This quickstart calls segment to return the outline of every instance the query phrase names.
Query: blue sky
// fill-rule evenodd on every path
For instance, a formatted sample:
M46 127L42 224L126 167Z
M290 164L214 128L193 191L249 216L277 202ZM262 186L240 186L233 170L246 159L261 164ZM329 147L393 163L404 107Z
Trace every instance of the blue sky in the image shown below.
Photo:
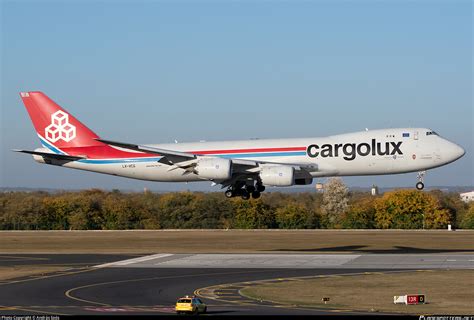
M18 95L19 91L42 90L105 138L140 143L155 143L179 141L321 136L370 128L417 126L433 128L443 136L462 145L468 153L462 159L448 166L428 171L426 185L474 185L473 162L472 3L468 1L309 1L305 2L239 1L230 2L172 1L76 1L72 2L2 1L1 6L1 187L104 188L174 190L207 188L208 184L187 185L145 182L36 164L30 157L8 151L13 148L35 149L40 144ZM349 185L411 186L415 184L416 173L392 176L344 178Z

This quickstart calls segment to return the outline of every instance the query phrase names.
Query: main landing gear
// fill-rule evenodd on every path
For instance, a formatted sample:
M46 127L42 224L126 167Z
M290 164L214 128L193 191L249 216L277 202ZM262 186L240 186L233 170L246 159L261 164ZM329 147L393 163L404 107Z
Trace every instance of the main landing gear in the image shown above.
M417 176L418 182L416 184L416 189L419 190L423 190L424 188L424 182L423 184L424 177L426 173L426 171L421 171L420 173L419 171Z
M259 183L258 183L254 185L247 185L237 184L230 187L225 192L225 196L228 198L239 196L244 200L248 200L251 197L255 199L259 198L261 196L261 192L265 191L265 186Z

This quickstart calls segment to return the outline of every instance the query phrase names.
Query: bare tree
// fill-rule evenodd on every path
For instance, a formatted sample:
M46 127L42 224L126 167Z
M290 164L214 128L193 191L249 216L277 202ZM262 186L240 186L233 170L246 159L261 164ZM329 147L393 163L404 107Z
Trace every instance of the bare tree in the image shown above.
M341 178L332 178L324 185L323 202L321 208L322 212L326 219L328 227L333 226L345 212L348 208L348 189L344 183Z

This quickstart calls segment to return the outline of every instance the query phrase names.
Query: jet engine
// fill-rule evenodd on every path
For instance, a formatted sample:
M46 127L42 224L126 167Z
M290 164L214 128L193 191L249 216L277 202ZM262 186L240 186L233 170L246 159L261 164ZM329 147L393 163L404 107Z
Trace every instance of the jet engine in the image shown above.
M232 178L232 161L228 159L218 158L200 158L195 168L196 173L200 176L207 179L212 180L226 180Z
M260 178L263 185L272 186L292 186L295 180L294 173L294 168L290 166L264 166L260 172Z

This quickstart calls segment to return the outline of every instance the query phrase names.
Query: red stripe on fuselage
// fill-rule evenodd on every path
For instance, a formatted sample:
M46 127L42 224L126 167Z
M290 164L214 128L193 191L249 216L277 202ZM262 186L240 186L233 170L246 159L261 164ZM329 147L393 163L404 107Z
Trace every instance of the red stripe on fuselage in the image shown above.
M107 145L102 146L76 147L67 148L61 149L69 155L86 156L91 159L134 158L157 157L157 154L137 152L131 152L117 149ZM198 155L206 155L229 154L249 153L268 152L300 151L305 151L307 147L287 147L285 148L264 148L242 149L215 150L195 151L187 151L190 153Z
M117 159L128 158L135 158L156 157L160 155L155 154L136 152L125 151L114 148L108 145L102 146L80 147L64 148L61 150L70 155L77 156L85 156L91 159L112 159L119 158Z
M246 153L267 152L273 152L294 151L305 151L307 147L287 147L285 148L265 148L243 149L238 149L222 150L200 151L191 151L189 152L195 154L199 155L218 154L223 154L242 153Z

